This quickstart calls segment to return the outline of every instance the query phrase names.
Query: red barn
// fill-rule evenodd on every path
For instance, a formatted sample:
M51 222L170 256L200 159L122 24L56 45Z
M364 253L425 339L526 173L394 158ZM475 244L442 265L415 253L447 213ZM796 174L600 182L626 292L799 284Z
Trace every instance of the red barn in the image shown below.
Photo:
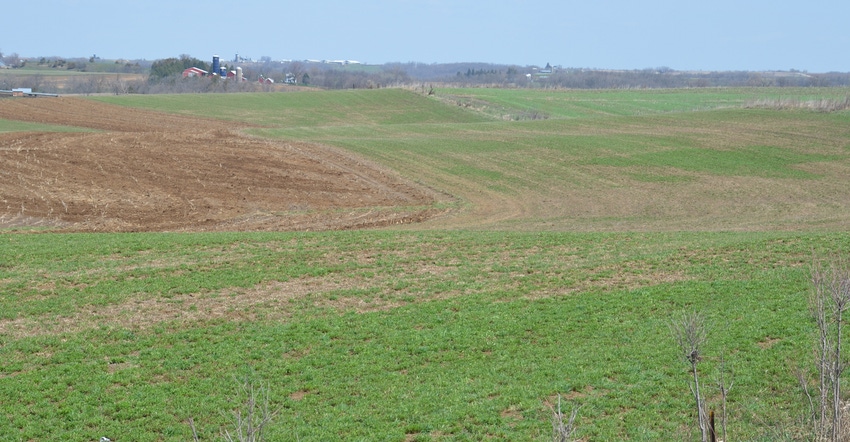
M207 76L208 72L199 68L195 67L190 67L192 68L185 69L182 74L183 78L192 77L198 76L201 77Z

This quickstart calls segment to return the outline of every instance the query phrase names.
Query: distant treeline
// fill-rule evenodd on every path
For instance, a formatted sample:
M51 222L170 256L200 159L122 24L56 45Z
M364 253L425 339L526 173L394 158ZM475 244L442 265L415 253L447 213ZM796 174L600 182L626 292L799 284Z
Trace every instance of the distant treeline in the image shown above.
M231 80L198 77L182 78L182 71L189 67L197 67L206 71L210 69L210 62L185 55L179 57L139 63L123 61L113 63L103 62L94 56L87 60L40 59L18 64L63 70L71 70L102 73L114 72L116 76L72 76L59 81L22 69L0 76L0 89L30 87L39 92L90 94L101 93L127 94L231 92L275 90L289 78L290 85L331 89L374 88L424 85L466 87L551 88L590 89L635 88L762 87L850 87L850 73L811 73L796 70L763 72L745 71L679 71L665 67L635 70L617 70L553 67L547 64L543 67L477 63L389 63L382 65L339 64L302 61L286 62L269 61L233 63L222 60L222 65L228 69L242 68L246 81L238 84ZM259 76L273 80L274 84L258 83Z
M481 63L462 63L433 65L418 63L384 65L384 67L405 72L414 80L475 86L488 85L507 87L597 89L618 88L660 88L757 86L796 87L816 86L821 87L850 86L850 73L832 73L812 74L798 70L761 72L747 71L678 71L665 67L635 70L618 70L551 67L524 67L513 65L497 65Z
M617 70L515 66L480 63L428 64L418 63L392 63L381 65L334 65L319 63L296 62L282 63L242 63L244 75L252 83L261 75L281 84L288 73L299 85L330 89L373 88L416 85L424 83L457 86L479 86L525 88L563 88L586 89L635 88L737 87L827 87L850 86L850 73L829 73L813 74L802 71L759 72L739 71L692 72L661 68L634 70ZM179 85L172 76L150 81L149 89L159 89L165 83L176 89L206 89L205 84Z

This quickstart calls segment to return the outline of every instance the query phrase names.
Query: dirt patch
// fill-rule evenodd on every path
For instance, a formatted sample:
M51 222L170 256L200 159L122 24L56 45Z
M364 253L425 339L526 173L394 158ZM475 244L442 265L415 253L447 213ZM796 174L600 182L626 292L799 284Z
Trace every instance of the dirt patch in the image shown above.
M303 399L308 395L311 393L307 390L300 390L290 394L289 397L290 399L295 401L299 401Z
M521 411L513 406L509 408L505 409L500 412L500 416L504 419L515 420L523 420L523 416Z
M768 336L763 339L763 340L758 342L757 345L762 349L768 349L772 347L776 344L780 342L781 342L782 338L776 338Z
M427 189L403 180L393 173L338 150L314 144L275 142L249 137L239 132L247 126L234 123L172 115L110 105L72 97L48 99L7 99L0 108L0 118L14 120L90 128L95 132L22 132L0 133L0 228L36 226L53 230L78 231L178 231L327 230L359 228L418 222L443 212L432 207L437 197Z

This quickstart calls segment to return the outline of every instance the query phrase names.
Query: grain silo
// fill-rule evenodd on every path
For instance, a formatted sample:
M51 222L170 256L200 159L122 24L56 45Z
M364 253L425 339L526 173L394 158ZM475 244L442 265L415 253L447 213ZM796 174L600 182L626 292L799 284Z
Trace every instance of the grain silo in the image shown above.
M220 61L220 57L217 55L213 55L211 72L216 75L220 75L221 70Z

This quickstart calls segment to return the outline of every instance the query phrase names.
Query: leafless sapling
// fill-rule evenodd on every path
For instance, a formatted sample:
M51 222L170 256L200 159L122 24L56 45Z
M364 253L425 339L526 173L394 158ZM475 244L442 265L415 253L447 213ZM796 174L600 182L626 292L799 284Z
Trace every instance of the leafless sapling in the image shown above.
M702 359L702 349L707 339L707 330L704 316L697 312L684 313L678 318L672 320L670 327L674 338L685 361L689 364L692 380L690 385L696 405L698 417L698 422L703 442L707 441L708 434L707 425L707 418L705 410L705 404L700 391L698 364Z

